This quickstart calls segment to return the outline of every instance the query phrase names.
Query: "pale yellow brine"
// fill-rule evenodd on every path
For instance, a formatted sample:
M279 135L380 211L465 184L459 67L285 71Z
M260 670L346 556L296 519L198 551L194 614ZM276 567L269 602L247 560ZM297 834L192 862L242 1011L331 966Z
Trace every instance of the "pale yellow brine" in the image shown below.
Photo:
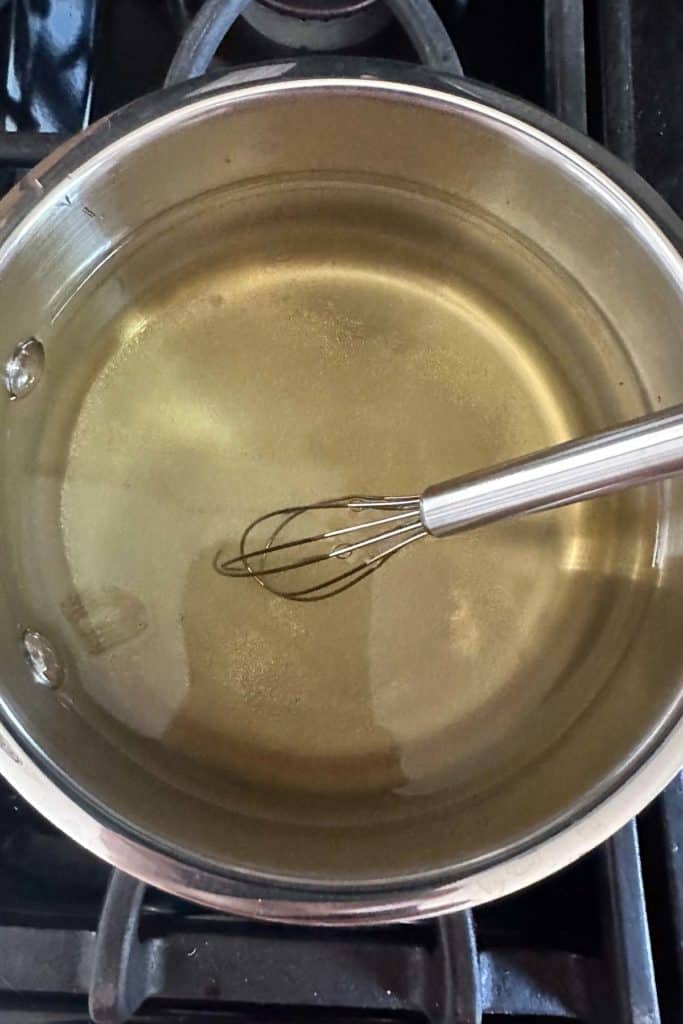
M62 534L69 574L58 616L86 692L106 714L166 750L208 769L217 788L222 778L245 783L245 792L269 790L340 798L422 794L481 786L491 759L513 770L526 756L517 741L550 692L564 686L572 696L544 720L549 742L581 711L609 671L610 645L637 612L639 575L648 572L654 527L634 494L498 525L449 540L426 540L395 558L382 572L330 602L304 606L276 599L251 582L223 579L211 566L217 547L235 545L247 521L274 507L350 493L416 493L429 483L565 440L638 413L636 385L612 349L606 365L608 331L587 300L553 319L551 298L568 285L522 245L496 247L496 226L472 223L466 210L448 208L438 200L378 186L372 204L350 185L284 185L273 195L254 188L237 197L217 197L187 214L175 231L149 230L115 292L116 260L107 271L113 311L98 336L103 358L75 418L62 490ZM64 331L88 330L75 308L65 320ZM157 282L139 294L134 286L153 266Z

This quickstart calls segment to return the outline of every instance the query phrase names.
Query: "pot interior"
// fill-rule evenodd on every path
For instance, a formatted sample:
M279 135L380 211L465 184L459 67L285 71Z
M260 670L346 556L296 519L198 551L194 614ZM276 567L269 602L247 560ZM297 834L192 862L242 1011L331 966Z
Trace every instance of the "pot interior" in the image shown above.
M606 792L678 713L680 665L677 519L683 492L676 482L496 525L449 540L423 540L359 586L320 604L287 603L248 581L225 579L212 568L217 549L231 551L249 520L273 508L345 494L412 494L431 483L605 427L682 399L683 359L680 349L681 275L664 240L571 157L475 106L375 89L324 87L210 96L113 141L99 154L64 177L57 166L37 212L6 240L0 280L6 359L18 341L37 336L45 348L45 369L29 396L4 405L4 532L10 539L4 585L5 710L59 772L108 818L187 857L283 878L355 884L448 869L456 874L539 835ZM21 636L28 627L50 639L64 673L57 690L37 687L22 657Z

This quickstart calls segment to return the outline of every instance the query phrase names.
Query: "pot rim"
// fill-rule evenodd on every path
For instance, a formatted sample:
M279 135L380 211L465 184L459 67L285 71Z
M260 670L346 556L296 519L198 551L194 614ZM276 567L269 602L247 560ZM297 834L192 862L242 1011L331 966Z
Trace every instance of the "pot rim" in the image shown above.
M221 868L143 834L85 795L6 717L0 724L0 770L14 788L57 827L114 866L177 895L236 914L268 920L329 925L379 923L423 918L485 902L533 883L590 851L633 817L676 775L683 763L683 717L679 716L656 734L610 776L585 795L580 806L551 822L536 834L481 859L464 878L446 869L382 883L335 884L266 878L241 868ZM543 111L489 87L414 66L376 60L311 58L272 65L249 66L215 78L198 79L136 101L69 141L30 172L0 204L0 268L4 246L15 241L66 177L93 167L110 152L130 144L133 136L166 129L187 116L187 107L205 111L229 98L231 103L304 89L368 92L416 100L443 108L468 109L506 125L553 149L621 207L675 271L680 274L683 225L662 199L635 173L597 144Z

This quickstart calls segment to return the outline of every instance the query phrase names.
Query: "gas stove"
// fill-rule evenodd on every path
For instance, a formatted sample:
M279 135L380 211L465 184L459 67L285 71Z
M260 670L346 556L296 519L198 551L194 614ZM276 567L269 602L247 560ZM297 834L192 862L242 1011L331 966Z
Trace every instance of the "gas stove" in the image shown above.
M315 929L248 922L180 901L115 872L52 828L4 784L0 785L0 1023L171 1021L178 1022L423 1022L427 1024L479 1024L505 1018L512 1022L576 1020L590 1024L678 1024L683 1018L683 774L651 807L595 852L547 881L498 902L425 923L368 929ZM524 0L452 0L436 4L468 75L539 104L629 161L683 216L683 7L678 0ZM0 0L0 191L66 136L129 100L161 86L180 39L199 5L191 0ZM255 0L228 33L214 64L228 67L305 51L415 59L408 41L381 0Z

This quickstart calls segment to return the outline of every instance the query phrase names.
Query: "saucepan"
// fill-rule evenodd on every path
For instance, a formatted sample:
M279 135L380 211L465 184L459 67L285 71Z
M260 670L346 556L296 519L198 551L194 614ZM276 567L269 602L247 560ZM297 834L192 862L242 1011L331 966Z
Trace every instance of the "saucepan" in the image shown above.
M589 140L528 105L464 79L407 65L332 59L251 68L166 89L98 122L30 172L0 205L0 299L5 390L2 416L1 770L12 785L73 839L134 876L194 900L254 917L328 924L412 919L482 902L531 883L585 853L637 813L673 777L683 761L681 616L683 612L683 482L676 480L528 519L399 555L389 571L320 606L297 607L213 571L214 554L262 509L358 490L411 494L430 483L683 401L683 232L673 212L638 176Z

